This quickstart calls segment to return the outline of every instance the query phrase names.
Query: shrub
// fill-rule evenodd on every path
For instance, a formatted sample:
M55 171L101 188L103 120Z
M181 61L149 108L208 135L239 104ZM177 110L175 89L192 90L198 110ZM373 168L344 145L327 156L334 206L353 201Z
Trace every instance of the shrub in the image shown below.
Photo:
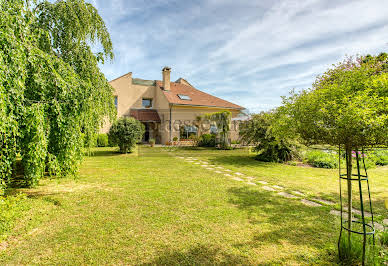
M190 135L189 137L189 141L190 140L194 142L194 145L198 145L199 141L199 137L196 135Z
M216 135L214 134L202 134L199 139L198 146L205 147L215 147L216 143Z
M257 160L267 162L285 162L291 160L293 156L292 155L292 151L289 145L286 143L282 141L278 141L274 138L270 138L272 139L266 140L264 141L254 148L255 152L260 152L256 157Z
M329 169L338 167L338 158L336 154L323 151L319 150L310 150L306 152L305 159L307 163L315 167L320 168L329 168Z
M378 150L373 152L376 158L375 164L381 166L388 165L388 151L386 150Z
M297 156L296 144L291 144L291 139L287 138L273 130L273 126L278 118L273 112L261 112L261 113L252 115L251 119L240 124L239 132L240 138L244 143L256 145L254 151L259 153L256 157L257 160L268 162L284 162L292 159L292 158Z
M119 146L121 153L126 153L131 152L131 149L135 146L138 141L140 141L145 131L144 126L141 122L133 118L127 118L123 117L114 122L109 131L108 136L112 143Z
M99 147L105 147L109 146L109 144L108 135L106 134L98 134L97 137L96 146Z
M150 140L149 138L149 143L151 147L154 147L155 143L155 139L151 138Z
M174 137L173 140L174 141L178 141L178 137Z

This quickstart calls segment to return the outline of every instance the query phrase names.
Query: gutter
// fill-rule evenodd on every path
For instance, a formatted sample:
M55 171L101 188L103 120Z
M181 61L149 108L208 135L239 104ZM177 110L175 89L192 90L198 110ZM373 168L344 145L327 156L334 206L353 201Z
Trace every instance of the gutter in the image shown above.
M169 107L170 107L169 110L169 116L170 114L169 123L169 139L171 143L172 141L172 104L170 104Z

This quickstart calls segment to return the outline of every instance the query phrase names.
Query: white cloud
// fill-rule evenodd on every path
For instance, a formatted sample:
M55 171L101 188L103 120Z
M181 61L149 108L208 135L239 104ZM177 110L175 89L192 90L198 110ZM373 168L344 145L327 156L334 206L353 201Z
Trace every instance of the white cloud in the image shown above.
M372 53L387 51L388 35L388 2L384 0L340 0L336 1L310 0L303 1L279 0L254 1L210 0L198 2L169 0L147 1L134 0L130 1L121 0L105 1L100 0L96 2L99 11L107 22L112 37L116 59L114 63L101 67L109 79L133 70L134 76L151 79L161 79L160 69L165 65L171 65L173 80L183 76L200 89L209 88L207 91L252 109L258 109L258 106L272 106L280 103L280 96L285 94L294 87L307 86L313 82L315 76L326 70L331 64L342 60L345 55Z

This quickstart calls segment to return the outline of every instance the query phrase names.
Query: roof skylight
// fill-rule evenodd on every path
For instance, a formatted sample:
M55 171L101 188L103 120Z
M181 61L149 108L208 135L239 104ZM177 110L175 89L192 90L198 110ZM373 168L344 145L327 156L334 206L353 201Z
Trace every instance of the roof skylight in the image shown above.
M182 100L191 100L191 99L188 95L178 94L178 97Z

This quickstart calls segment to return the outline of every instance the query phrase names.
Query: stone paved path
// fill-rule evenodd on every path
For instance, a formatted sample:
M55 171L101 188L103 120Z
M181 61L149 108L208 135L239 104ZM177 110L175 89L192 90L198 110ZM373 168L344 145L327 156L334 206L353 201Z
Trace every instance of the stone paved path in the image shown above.
M276 192L275 196L278 195L290 199L300 199L301 203L307 206L313 207L332 206L336 204L334 202L319 198L316 197L311 200L306 199L306 194L302 192L294 190L290 193L283 191L277 192L277 191L287 189L282 186L275 184L269 184L268 182L261 180L256 180L255 181L256 177L249 176L245 176L245 174L239 172L235 172L231 175L232 170L219 166L213 164L209 164L209 162L197 159L197 158L192 157L174 156L178 159L182 159L186 162L195 164L200 166L210 171L213 171L218 174L222 174L236 181L243 182L248 185L254 186L258 186L258 183L262 185L260 188L270 192ZM335 209L331 209L329 213L335 216L340 216L341 212ZM376 229L381 231L384 230L384 226L380 224L375 222L374 224ZM360 211L356 209L352 209L353 213L361 215ZM383 219L383 224L388 227L388 219ZM364 212L366 217L370 217L372 213ZM343 211L343 217L346 218L347 217L347 213ZM346 209L346 206L343 207Z

